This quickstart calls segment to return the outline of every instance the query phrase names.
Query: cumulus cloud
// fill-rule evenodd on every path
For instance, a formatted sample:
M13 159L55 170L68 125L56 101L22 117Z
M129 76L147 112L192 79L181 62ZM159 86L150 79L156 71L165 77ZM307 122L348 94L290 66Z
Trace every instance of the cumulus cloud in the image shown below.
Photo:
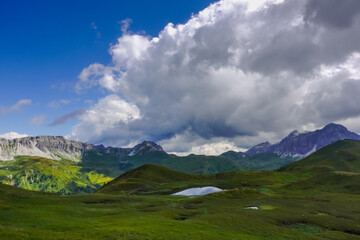
M110 94L87 110L80 124L74 127L71 137L94 142L105 140L113 144L126 144L144 139L156 140L162 143L167 151L182 152L196 151L213 153L210 149L221 149L224 145L238 148L247 147L253 142L267 140L278 140L294 128L318 127L331 121L342 121L360 117L359 99L360 81L358 68L360 47L360 7L355 0L334 1L222 0L211 5L184 23L175 25L170 22L155 38L125 31L115 45L111 46L109 52L112 56L112 65L94 63L81 72L77 86L78 91L93 87L105 88ZM123 121L124 113L131 120ZM341 13L342 9L349 11L348 15ZM178 139L189 139L185 143ZM95 133L86 130L96 129Z
M360 13L360 2L357 0L345 0L339 4L339 1L333 0L309 0L306 6L305 19L309 19L315 23L324 24L327 26L338 28L346 28L352 25L354 21L354 17Z
M121 30L123 34L126 34L128 29L129 28L131 23L132 23L132 20L129 18L127 18L119 22L121 25Z
M25 134L21 134L16 132L7 132L9 133L0 134L0 138L4 138L9 140L13 139L26 137L30 135Z
M20 100L15 104L9 107L3 107L3 105L0 109L2 114L5 114L20 110L23 106L29 105L33 102L32 101L31 99L22 99Z
M112 94L102 99L95 105L91 109L87 110L81 114L80 119L82 122L74 127L71 135L67 136L68 138L79 139L77 140L91 139L91 142L109 144L113 144L115 143L120 145L129 144L128 139L131 139L135 137L139 137L140 132L136 133L135 129L132 137L129 133L128 125L132 122L141 118L140 112L136 105L126 102L116 95Z

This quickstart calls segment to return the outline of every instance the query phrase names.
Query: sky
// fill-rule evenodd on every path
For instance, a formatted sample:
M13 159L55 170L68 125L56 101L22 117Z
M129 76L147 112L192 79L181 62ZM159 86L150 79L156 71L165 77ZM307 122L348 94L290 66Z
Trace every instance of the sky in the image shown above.
M282 0L160 1L4 1L0 0L0 84L0 133L15 132L30 135L60 135L72 139L91 143L115 146L132 146L144 140L156 141L167 151L179 154L219 154L228 150L243 150L264 141L276 142L293 130L314 130L332 122L343 124L351 131L360 132L360 1L356 0Z

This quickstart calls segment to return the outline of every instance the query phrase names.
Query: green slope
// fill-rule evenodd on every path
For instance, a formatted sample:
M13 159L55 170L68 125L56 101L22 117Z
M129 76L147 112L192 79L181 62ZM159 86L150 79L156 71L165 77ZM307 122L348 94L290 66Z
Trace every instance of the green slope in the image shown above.
M315 189L320 191L352 193L360 193L360 141L354 140L342 140L325 147L305 158L299 161L290 164L280 169L281 172L292 173L297 175L303 179L303 180L289 184L287 187L288 189L311 190Z
M237 161L241 166L247 170L274 170L284 166L290 163L295 161L297 159L287 156L289 157L282 157L274 153L262 153L264 154L260 154L252 156L247 156L243 158L237 159Z
M307 157L299 161L290 164L282 168L281 171L286 172L300 172L312 174L319 173L337 171L356 173L360 173L360 141L354 140L342 140L327 146L321 149Z
M133 194L167 194L176 192L188 188L206 186L215 186L226 189L249 187L262 190L266 189L270 186L274 187L284 185L290 182L294 178L291 174L268 171L227 172L209 175L191 174L176 171L162 166L147 164L135 169L131 170L108 183L98 190L97 193L116 194L130 193Z
M238 162L225 158L216 156L192 155L181 157L163 152L154 152L144 155L137 155L126 158L123 162L127 162L130 167L125 170L136 168L144 164L154 164L164 166L172 169L189 173L209 174L227 171L243 170L244 168L240 166Z
M184 173L173 170L166 168L166 167L148 164L147 164L127 172L110 182L106 184L101 188L97 191L98 193L117 194L125 192L135 193L144 192L154 191L159 189L158 186L161 185L161 192L167 192L167 190L175 188L176 184L180 184L184 185L191 184L195 184L202 180L210 179L208 176L191 174Z
M111 178L105 176L94 172L82 172L80 167L75 162L68 160L63 160L59 161L40 157L19 156L13 161L6 161L0 162L0 183L7 184L31 190L50 192L54 192L62 194L79 193L89 193L100 187L102 184L111 180Z
M188 156L181 157L163 152L155 152L145 155L128 157L124 160L123 160L125 168L122 170L127 170L135 168L145 164L154 164L163 166L180 171L191 173L208 174L212 174L229 171L250 170L274 170L294 161L296 159L289 157L280 157L279 155L272 153L266 153L253 156L247 156L241 157L237 156L235 152L228 152L219 156L212 156L196 155L192 154Z

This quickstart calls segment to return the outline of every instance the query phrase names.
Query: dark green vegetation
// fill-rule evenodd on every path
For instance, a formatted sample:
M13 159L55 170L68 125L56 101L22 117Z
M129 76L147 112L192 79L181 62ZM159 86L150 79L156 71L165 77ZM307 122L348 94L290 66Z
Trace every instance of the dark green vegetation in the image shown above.
M330 145L322 149L302 160L288 165L282 168L280 171L285 172L290 172L299 176L309 176L302 181L287 187L292 188L301 189L303 190L317 188L324 191L328 191L360 194L360 141L352 140L343 140Z
M278 171L264 171L230 172L207 175L186 174L158 166L146 165L130 171L104 186L95 194L75 196L61 196L27 191L0 184L0 239L217 239L272 239L276 240L289 239L360 239L360 204L359 183L356 179L359 173L360 155L360 142L346 140L331 145L302 160L291 164ZM169 194L192 186L215 186L228 190L204 196L190 197L169 196ZM246 209L255 206L260 210Z
M273 153L266 153L253 156L249 156L243 155L239 156L234 152L228 152L218 156L212 156L196 155L192 154L187 156L181 157L163 152L155 152L142 156L134 156L128 157L123 161L129 164L125 170L133 169L144 164L154 164L164 166L176 170L189 173L208 174L213 174L228 171L251 170L274 170L287 164L294 161L296 159L289 157L282 158L278 155Z
M241 166L242 169L249 170L274 170L286 165L290 163L295 161L297 159L290 156L284 157L282 157L274 153L264 153L251 156L246 155L244 154L240 156L239 157L237 153L230 151L230 152L223 153L223 154L219 156L230 159L234 161Z
M227 171L244 170L245 168L241 166L238 162L231 159L216 156L212 156L196 155L192 154L188 156L180 157L172 154L168 154L164 152L153 152L146 155L137 155L129 157L124 160L128 163L130 167L125 170L136 168L145 164L154 164L164 166L176 170L190 173L209 174Z

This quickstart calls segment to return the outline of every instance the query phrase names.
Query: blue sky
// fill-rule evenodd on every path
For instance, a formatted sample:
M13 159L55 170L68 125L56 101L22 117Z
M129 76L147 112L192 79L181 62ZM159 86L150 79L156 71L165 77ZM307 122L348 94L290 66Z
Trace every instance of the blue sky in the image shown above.
M115 146L132 146L144 140L156 141L167 151L176 153L219 154L228 150L242 150L264 141L277 142L293 130L305 131L317 129L331 122L344 124L349 130L360 133L360 43L360 0L329 1L325 0L220 0L216 2L202 0L160 1L0 1L0 134L12 131L34 135L63 135L76 140ZM130 27L126 29L124 19L131 19Z
M207 0L191 1L192 0L172 1L157 0L151 1L140 0L134 1L96 1L92 0L64 1L18 1L0 1L0 26L1 30L0 47L0 108L9 108L22 99L30 99L32 103L10 112L0 114L0 133L13 131L35 135L67 135L77 120L73 119L63 124L51 127L47 126L53 122L55 118L65 115L75 110L89 107L89 100L96 101L103 96L106 92L95 90L80 94L75 92L74 87L78 76L82 69L95 62L107 63L111 61L111 57L108 53L109 46L116 43L116 39L121 36L121 26L120 21L129 18L133 20L129 30L135 32L143 32L148 35L156 36L168 22L181 23L186 22L192 13L196 13L212 2ZM34 125L30 124L31 119L42 115L46 118L42 124Z

